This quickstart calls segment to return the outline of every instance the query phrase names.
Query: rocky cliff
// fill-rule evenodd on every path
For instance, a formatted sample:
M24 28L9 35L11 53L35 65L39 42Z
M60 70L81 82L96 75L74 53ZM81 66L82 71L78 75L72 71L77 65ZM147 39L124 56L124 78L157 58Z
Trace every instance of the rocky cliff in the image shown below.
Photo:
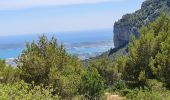
M128 43L130 39L131 34L136 35L134 36L139 37L139 33L138 32L139 28L143 25L147 25L148 23L154 21L162 12L170 14L170 0L147 0L145 1L144 1L141 7L141 9L131 14L127 14L122 17L122 19L121 19L114 24L114 40L115 48L118 48Z

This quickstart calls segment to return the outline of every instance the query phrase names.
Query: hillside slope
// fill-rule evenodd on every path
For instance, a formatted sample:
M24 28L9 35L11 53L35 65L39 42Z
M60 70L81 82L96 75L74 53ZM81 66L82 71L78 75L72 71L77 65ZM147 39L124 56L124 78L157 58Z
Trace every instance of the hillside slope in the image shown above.
M150 22L154 21L160 14L164 12L170 14L170 0L148 0L144 1L141 7L141 9L131 14L127 14L122 17L122 19L121 19L114 24L114 40L115 48L117 48L128 43L129 42L131 33L135 35L137 37L139 37L139 33L138 32L139 28L143 25L147 25Z

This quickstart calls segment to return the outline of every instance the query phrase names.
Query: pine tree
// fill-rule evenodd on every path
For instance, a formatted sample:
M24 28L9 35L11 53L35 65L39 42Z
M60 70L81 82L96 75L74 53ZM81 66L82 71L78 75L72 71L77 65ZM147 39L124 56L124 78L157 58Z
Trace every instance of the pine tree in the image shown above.
M129 80L128 81L137 83L139 85L145 85L145 83L147 80L148 79L152 79L156 78L157 75L155 73L159 74L156 72L160 71L160 73L167 73L166 71L168 71L168 63L166 62L169 57L167 56L169 52L167 52L168 48L168 40L167 40L170 36L170 18L168 15L164 14L162 14L155 22L151 23L147 26L143 26L140 31L140 35L139 39L136 39L133 35L131 38L129 49L129 57L126 63L126 66L123 75L125 80ZM158 65L160 68L160 64L163 65L161 70L158 70ZM167 69L163 71L163 69L166 65ZM160 62L162 61L159 59L164 59L164 61ZM168 77L164 78L166 80L167 78ZM162 78L164 77L160 77L158 78Z
M25 49L19 57L17 61L18 68L19 68L21 72L20 76L25 82L30 83L34 82L35 85L38 85L42 84L45 86L52 86L54 90L53 94L57 94L62 98L70 98L77 93L78 93L78 89L81 81L81 73L82 69L81 64L77 57L72 56L67 53L63 45L58 45L57 41L53 36L49 41L47 37L43 35L44 36L41 36L37 42L27 43Z

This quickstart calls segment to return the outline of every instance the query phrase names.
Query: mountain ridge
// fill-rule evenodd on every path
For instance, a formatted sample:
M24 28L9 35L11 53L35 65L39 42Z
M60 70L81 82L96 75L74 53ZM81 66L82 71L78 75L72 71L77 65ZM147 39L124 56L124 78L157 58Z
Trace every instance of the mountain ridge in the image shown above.
M114 38L113 36L115 48L118 48L122 46L123 45L127 44L130 40L131 33L132 34L138 38L139 36L139 29L142 25L146 25L150 22L156 21L155 20L162 12L166 13L170 15L170 0L146 0L142 3L141 7L142 8L138 10L133 13L124 15L121 19L116 22L115 21L114 28Z

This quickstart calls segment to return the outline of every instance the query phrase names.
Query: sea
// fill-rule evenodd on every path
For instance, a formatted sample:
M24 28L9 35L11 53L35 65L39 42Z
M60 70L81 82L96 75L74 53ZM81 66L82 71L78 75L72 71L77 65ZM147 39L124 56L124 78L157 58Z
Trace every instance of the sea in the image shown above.
M113 37L113 33L112 29L104 29L102 30L94 30L84 31L66 32L57 32L38 34L33 34L19 35L1 36L0 37L0 59L4 59L10 62L11 60L12 59L17 58L25 48L26 41L27 42L38 41L38 39L42 34L46 35L49 39L53 36L55 36L57 38L58 42L64 44L66 49L70 54L78 56L81 60L88 59L91 57L94 57L101 54L103 52L107 51L112 48L114 48Z

